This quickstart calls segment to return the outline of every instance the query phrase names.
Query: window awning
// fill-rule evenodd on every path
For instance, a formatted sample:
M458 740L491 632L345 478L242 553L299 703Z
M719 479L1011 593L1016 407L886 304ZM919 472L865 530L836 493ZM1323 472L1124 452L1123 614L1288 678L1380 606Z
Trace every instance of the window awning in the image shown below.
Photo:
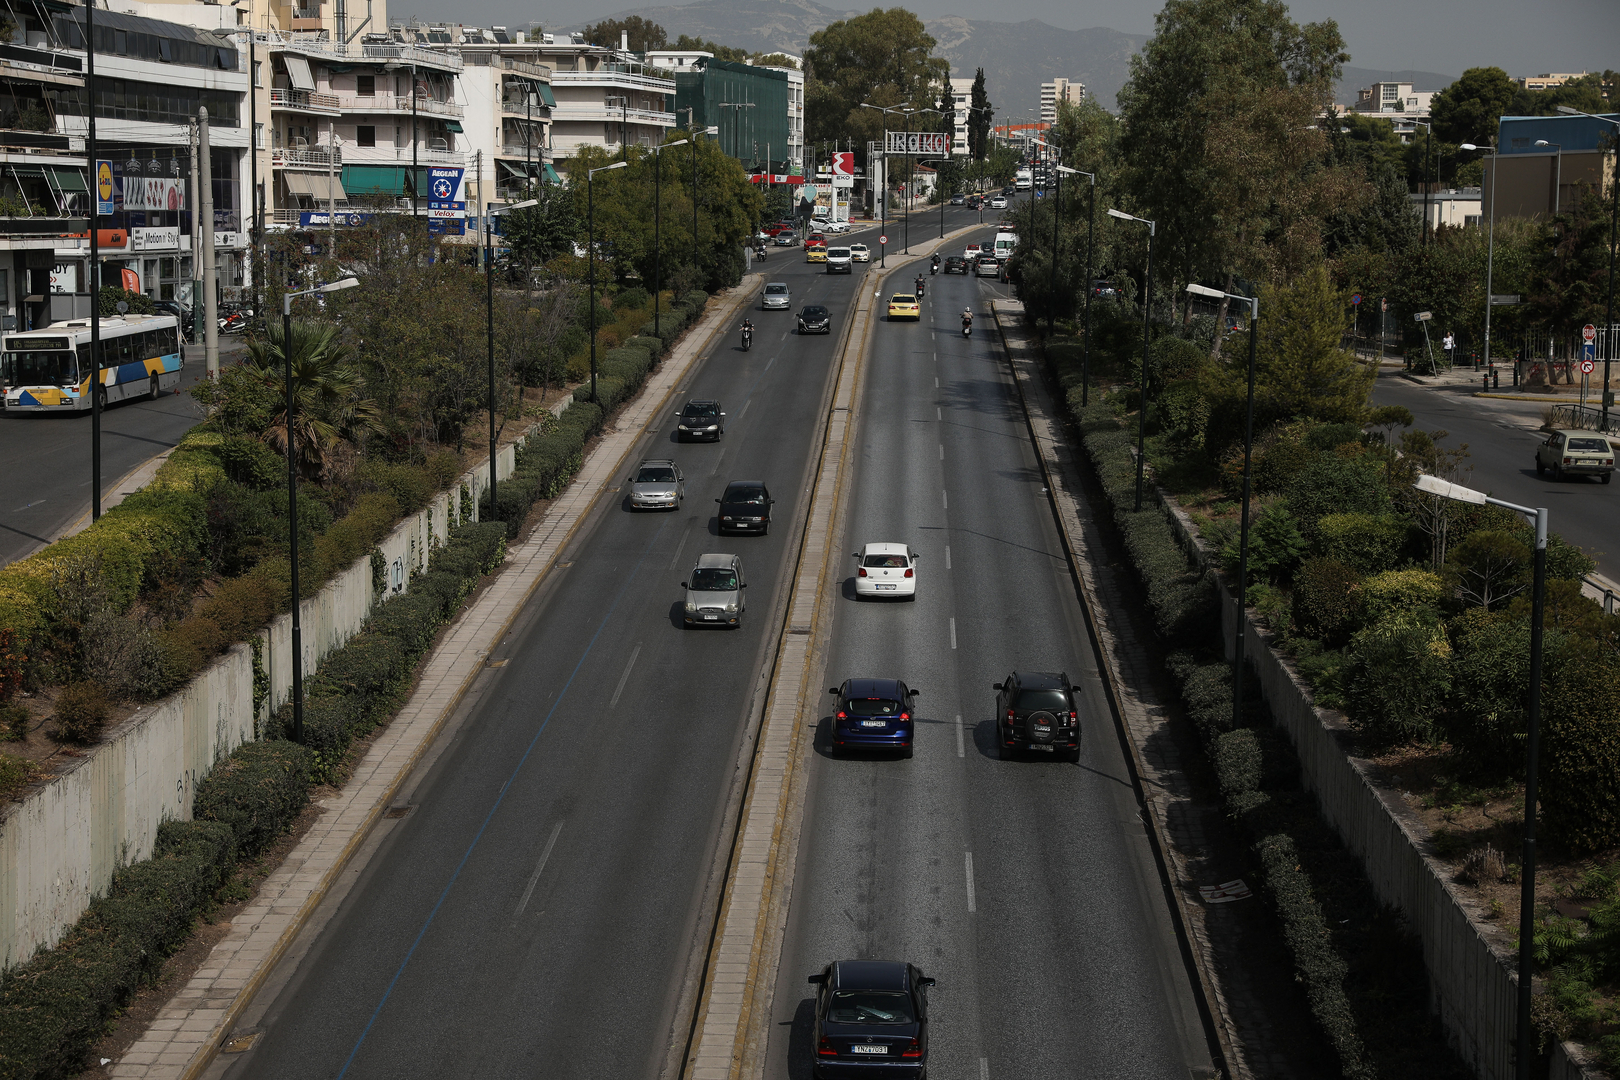
M342 170L341 179L342 188L348 192L361 195L381 194L393 196L410 194L410 166L371 166L345 165ZM426 197L428 190L428 168L422 165L418 171L417 189L421 197Z
M317 88L307 59L286 53L284 60L292 87L299 90L313 91Z
M547 182L554 184L561 184L562 180L551 164L544 165L544 175Z
M542 82L538 84L538 89L541 99L546 106L553 108L557 107L557 103L550 84Z
M297 194L314 195L313 175L291 172L285 174L285 182L290 193Z
M340 180L335 176L331 177L319 174L311 174L307 178L310 188L310 192L317 204L325 205L334 200L347 202L347 195Z
M83 173L76 168L57 166L50 166L49 171L50 175L57 188L64 191L88 191Z
M6 168L10 173L19 178L39 179L45 177L44 169L37 165L27 165L7 164Z
M458 133L462 133L463 129L462 125L459 121L451 119L444 122L446 129L451 132Z
M496 159L499 165L509 177L520 179L527 179L524 165L503 159Z

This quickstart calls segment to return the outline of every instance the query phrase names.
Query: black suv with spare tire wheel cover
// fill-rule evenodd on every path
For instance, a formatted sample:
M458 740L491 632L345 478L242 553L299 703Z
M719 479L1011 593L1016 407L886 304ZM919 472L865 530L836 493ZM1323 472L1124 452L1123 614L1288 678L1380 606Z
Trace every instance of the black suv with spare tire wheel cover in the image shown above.
M1000 758L1006 761L1025 749L1056 753L1071 762L1079 762L1081 731L1078 713L1080 687L1070 683L1066 673L1038 672L1013 672L1004 682L992 685L998 693L996 708L997 745Z

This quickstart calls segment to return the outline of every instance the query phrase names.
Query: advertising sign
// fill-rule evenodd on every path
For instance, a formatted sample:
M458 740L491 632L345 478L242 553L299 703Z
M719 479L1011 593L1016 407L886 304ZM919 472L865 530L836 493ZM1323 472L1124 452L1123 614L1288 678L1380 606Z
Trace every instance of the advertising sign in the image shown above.
M329 221L329 215L327 211L304 211L300 213L299 221L300 227L326 227L330 224L342 226L359 226L369 220L370 216L351 212L338 212L335 216L335 221Z
M184 184L179 178L158 176L145 176L125 175L123 179L123 202L125 210L179 211L185 209Z
M54 294L70 294L78 292L79 268L79 263L64 263L54 265L50 277L50 291Z
M178 249L180 242L179 227L155 227L153 228L134 228L130 230L130 251L140 251L173 250Z
M928 155L944 156L949 153L951 137L948 133L926 132L898 132L888 131L886 135L886 152L893 154Z
M836 152L831 155L832 159L832 174L836 177L847 177L853 179L855 172L855 154L851 152Z
M130 292L141 292L140 276L135 270L122 267L119 271L122 288Z
M466 207L464 187L464 168L432 167L427 170L429 174L428 195L428 218L433 219L463 219L466 214Z
M114 212L114 184L112 164L109 160L97 160L96 165L96 214L111 216Z

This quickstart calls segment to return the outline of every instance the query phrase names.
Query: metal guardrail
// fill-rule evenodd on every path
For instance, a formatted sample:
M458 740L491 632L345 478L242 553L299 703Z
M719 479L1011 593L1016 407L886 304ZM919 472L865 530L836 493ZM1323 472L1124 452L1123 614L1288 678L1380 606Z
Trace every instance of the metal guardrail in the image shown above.
M1584 430L1599 431L1607 435L1620 435L1620 410L1612 406L1608 411L1608 427L1602 426L1603 410L1597 406L1576 403L1564 404L1560 403L1553 406L1556 414L1560 417L1559 426Z
M1588 575L1582 578L1583 592L1589 589L1596 592L1598 596L1593 598L1599 602L1605 614L1614 615L1620 606L1620 593L1607 579L1592 575Z

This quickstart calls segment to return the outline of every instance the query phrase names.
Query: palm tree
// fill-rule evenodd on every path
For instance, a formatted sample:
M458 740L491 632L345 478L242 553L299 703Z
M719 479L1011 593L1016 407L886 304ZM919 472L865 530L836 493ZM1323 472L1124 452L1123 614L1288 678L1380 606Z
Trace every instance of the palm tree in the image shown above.
M365 383L355 364L356 350L341 341L337 327L325 322L293 321L290 348L284 348L282 324L270 321L267 337L250 342L244 366L265 386L284 394L286 355L291 352L292 388L296 409L293 432L295 462L302 477L319 482L328 475L333 451L343 442L355 443L361 434L382 430L381 410L366 393ZM285 455L287 444L287 412L285 405L260 438Z

